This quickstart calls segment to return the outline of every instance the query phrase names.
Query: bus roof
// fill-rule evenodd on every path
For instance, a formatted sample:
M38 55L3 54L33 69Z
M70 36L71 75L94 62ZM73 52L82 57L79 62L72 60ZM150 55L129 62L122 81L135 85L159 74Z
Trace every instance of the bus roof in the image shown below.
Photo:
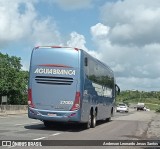
M42 48L68 48L75 49L77 51L81 50L82 51L89 55L91 57L96 61L99 63L100 63L105 67L113 74L113 70L107 65L96 58L95 58L88 53L82 49L73 47L65 46L58 46L54 45L52 46L36 46L35 49Z
M72 47L64 46L36 46L35 49L42 48L72 48L76 50L77 51L81 49Z

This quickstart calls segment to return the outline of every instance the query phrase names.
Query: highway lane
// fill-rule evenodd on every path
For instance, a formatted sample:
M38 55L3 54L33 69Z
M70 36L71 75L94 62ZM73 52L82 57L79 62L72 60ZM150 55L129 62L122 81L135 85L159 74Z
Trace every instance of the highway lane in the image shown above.
M146 139L147 137L147 133L150 122L152 121L155 115L153 112L139 112L132 110L128 113L116 113L114 118L109 122L99 121L97 124L96 128L86 129L84 129L81 125L73 124L67 124L69 125L63 124L54 125L50 128L46 128L43 124L43 123L37 120L33 120L28 118L26 114L24 115L10 115L6 117L4 116L0 116L0 140L111 140L119 140L124 139L122 140L135 139ZM63 148L72 148L70 147L62 147ZM53 148L51 147L44 147L47 148ZM18 147L13 147L16 148L20 148ZM57 147L57 148L61 148L61 147Z

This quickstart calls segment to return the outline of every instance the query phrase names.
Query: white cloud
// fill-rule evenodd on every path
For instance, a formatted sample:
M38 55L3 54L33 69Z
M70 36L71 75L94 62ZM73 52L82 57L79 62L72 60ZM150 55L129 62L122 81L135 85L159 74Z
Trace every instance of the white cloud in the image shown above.
M81 48L82 49L87 50L87 48L85 46L86 43L85 38L84 36L79 34L76 32L72 32L70 35L70 39L71 40L67 41L67 45L73 47Z
M34 40L35 45L56 45L61 43L61 39L59 31L57 29L56 24L54 24L50 18L48 18L42 21L40 20L35 20L32 26L33 30L31 38L33 42Z
M121 84L121 89L134 90L150 91L154 91L155 90L159 91L159 87L160 77L155 79L144 78L140 78L130 77L129 78L125 77L119 77L121 78L116 78L118 79L118 83Z
M20 14L18 10L19 10L19 4L22 2L18 1L11 1L9 2L8 0L4 1L1 0L0 3L0 42L2 45L14 40L18 40L24 37L28 33L29 27L27 23L28 22L32 22L34 19L36 15L35 11L31 4L26 2L26 9L24 14Z
M91 33L93 37L93 41L97 47L97 52L102 54L101 60L107 64L113 69L116 74L118 84L119 84L122 89L130 89L153 90L159 90L160 88L158 84L160 84L160 63L159 59L160 51L160 30L158 26L160 26L160 4L158 0L153 1L151 0L141 0L143 1L135 0L126 0L122 1L112 2L107 2L101 9L101 16L102 22L95 25L91 27ZM107 28L108 30L105 35L100 37L99 39L97 35L104 33L103 28ZM100 29L99 25L104 27ZM95 29L95 31L92 30Z
M57 30L54 21L49 18L47 18L39 19L38 14L35 9L34 4L35 2L36 4L36 0L30 0L32 1L26 0L16 0L12 1L8 0L2 1L4 0L0 0L0 43L1 47L6 46L6 45L11 43L12 42L23 40L25 39L25 42L28 42L34 45L38 43L39 44L51 44L56 42L60 42L59 32Z
M50 0L51 3L55 3L59 5L62 9L67 10L74 10L88 8L92 7L92 1L94 0L77 0L79 1L75 0Z
M160 33L160 28L158 27L160 23L160 4L159 0L153 0L155 1L149 0L140 0L142 1L136 0L124 0L122 1L117 1L115 4L114 2L110 3L106 3L101 9L101 18L104 24L111 27L111 30L110 39L113 43L120 44L126 44L131 45L129 44L140 45L149 44L155 42L160 42L160 38L158 38Z
M120 64L116 64L118 65L114 65L112 69L114 70L112 71L119 72L123 72L125 70L125 66Z
M91 33L94 38L102 38L107 37L107 36L109 33L110 28L109 27L102 24L103 23L100 23L96 24L97 25L91 27Z
M85 37L82 35L77 33L77 32L73 32L70 34L70 38L67 42L67 46L74 47L76 47L84 50L89 53L93 56L97 58L101 59L101 54L97 52L89 50L90 49L87 49L85 45L86 43Z

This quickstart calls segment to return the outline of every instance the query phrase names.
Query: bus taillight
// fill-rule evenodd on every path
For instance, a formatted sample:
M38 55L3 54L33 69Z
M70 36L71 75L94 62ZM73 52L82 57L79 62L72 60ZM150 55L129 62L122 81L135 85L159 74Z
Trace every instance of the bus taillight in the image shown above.
M75 99L74 103L70 111L78 110L80 107L80 92L76 92Z
M28 89L28 103L29 107L35 108L34 107L34 105L32 99L32 90L30 89Z

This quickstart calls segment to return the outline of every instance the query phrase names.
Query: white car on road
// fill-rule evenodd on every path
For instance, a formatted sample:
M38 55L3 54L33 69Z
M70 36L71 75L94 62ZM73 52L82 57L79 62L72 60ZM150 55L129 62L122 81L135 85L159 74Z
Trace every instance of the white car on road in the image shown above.
M127 105L123 103L121 103L117 106L116 111L117 112L128 112L129 110Z

